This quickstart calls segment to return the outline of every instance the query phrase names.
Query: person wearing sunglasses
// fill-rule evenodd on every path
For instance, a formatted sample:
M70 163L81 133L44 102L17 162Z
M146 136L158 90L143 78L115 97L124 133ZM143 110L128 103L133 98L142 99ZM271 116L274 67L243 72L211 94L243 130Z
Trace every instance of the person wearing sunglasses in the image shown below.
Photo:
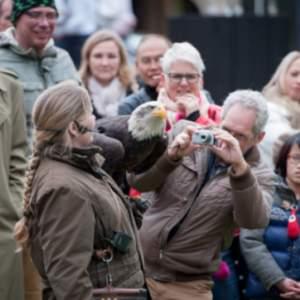
M99 147L93 145L93 130L95 126L95 117L92 113L91 100L86 90L72 82L63 82L48 89L41 94L35 103L33 111L34 135L34 144L32 157L28 167L24 197L24 209L23 218L16 225L15 236L21 248L29 247L32 259L42 279L42 299L68 299L93 300L93 288L105 288L108 274L108 267L104 261L110 257L109 270L112 276L113 286L123 288L142 288L144 284L143 259L136 225L132 209L127 199L114 181L103 169L104 158Z

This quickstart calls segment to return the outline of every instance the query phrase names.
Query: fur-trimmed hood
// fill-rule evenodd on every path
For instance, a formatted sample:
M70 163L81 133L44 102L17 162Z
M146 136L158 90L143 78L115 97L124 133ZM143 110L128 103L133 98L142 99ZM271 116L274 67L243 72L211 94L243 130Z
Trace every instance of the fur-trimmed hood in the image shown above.
M10 27L5 31L1 33L0 34L0 47L8 47L14 52L19 55L21 55L30 56L34 58L38 57L38 56L35 50L31 48L29 49L25 49L20 46L15 37L15 29L14 27ZM45 48L41 56L42 58L47 57L53 57L57 56L57 51L54 45L54 40L50 39Z

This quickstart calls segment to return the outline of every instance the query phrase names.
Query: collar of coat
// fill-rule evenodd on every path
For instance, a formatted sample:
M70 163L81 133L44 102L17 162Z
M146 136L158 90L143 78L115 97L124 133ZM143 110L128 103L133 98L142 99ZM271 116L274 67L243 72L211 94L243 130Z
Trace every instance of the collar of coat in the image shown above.
M103 171L102 166L105 160L101 153L101 148L96 146L92 146L85 148L71 148L61 145L53 145L46 148L44 154L46 157L66 163L93 174L95 176L100 178L107 174Z
M261 161L261 157L258 149L257 146L255 146L251 148L244 154L244 157L247 162L250 166L253 166L257 164Z
M7 82L1 79L1 78L3 74L15 79L17 79L17 75L13 72L12 71L0 68L0 90L6 92L8 89Z
M48 57L53 57L57 56L57 52L56 48L54 44L54 40L52 39L51 38L45 47L41 56L37 55L36 51L32 48L27 49L23 49L15 38L15 28L13 27L9 27L8 29L0 34L0 47L5 46L9 46L11 50L15 52L16 54L21 55L28 56L34 58L38 58L42 59Z

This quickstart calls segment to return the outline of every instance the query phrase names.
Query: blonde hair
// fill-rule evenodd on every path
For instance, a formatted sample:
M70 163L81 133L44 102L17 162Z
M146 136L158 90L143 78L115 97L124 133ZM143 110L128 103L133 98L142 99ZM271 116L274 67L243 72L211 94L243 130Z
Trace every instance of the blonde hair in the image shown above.
M292 51L285 56L280 63L270 80L265 86L263 89L263 93L266 94L272 93L272 94L277 96L278 97L282 96L286 96L286 92L285 90L286 88L284 84L285 78L289 69L294 62L295 60L300 59L300 52L298 51ZM272 97L268 100L272 101Z
M135 89L135 83L128 63L127 52L123 43L121 39L117 34L112 31L108 30L99 30L90 36L86 41L83 46L81 53L81 62L79 72L81 78L83 82L86 87L88 86L88 80L91 76L91 73L89 63L89 59L92 51L94 47L100 43L107 41L113 41L117 46L119 50L120 60L120 67L117 75L122 84L126 89L129 88Z
M271 79L266 85L263 89L263 93L268 100L269 101L279 105L285 109L288 113L288 119L291 127L295 129L299 128L300 124L300 99L292 99L287 93L285 83L285 79L289 70L292 65L296 60L300 59L300 51L292 51L285 56L280 63L276 70Z
M32 186L36 171L40 163L42 155L51 145L58 144L66 145L67 141L67 136L66 131L69 125L72 121L77 120L89 112L91 112L91 102L87 91L72 81L66 81L47 89L40 95L34 105L33 110L34 137L33 142L33 152L27 169L24 196L24 217L15 225L15 238L20 245L26 244L30 236L30 224L32 217L32 209L30 204L30 200L32 191Z

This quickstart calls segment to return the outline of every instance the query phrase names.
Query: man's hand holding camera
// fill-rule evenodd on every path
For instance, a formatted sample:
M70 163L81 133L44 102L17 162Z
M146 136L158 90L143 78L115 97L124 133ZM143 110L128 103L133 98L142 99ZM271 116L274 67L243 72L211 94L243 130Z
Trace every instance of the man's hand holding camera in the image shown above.
M247 163L244 159L238 140L234 137L228 132L222 129L218 128L211 129L201 129L194 132L192 136L192 143L208 147L220 158L226 163L230 164L233 170L236 175L242 174L246 171L247 167Z
M244 173L248 167L248 165L243 156L238 140L228 132L224 130L219 128L207 129L199 129L199 127L193 126L187 126L184 131L177 135L173 142L171 144L168 149L168 155L170 159L175 161L180 159L184 156L189 154L196 149L205 147L209 147L220 159L231 166L234 173L237 176Z
M193 126L186 126L186 127L183 132L177 135L173 141L168 148L168 157L172 160L176 161L189 154L197 148L199 148L202 146L193 143L192 141L192 137L194 132L197 131L197 127Z
M234 137L228 132L222 129L218 128L213 128L212 132L216 141L214 144L210 146L212 151L220 158L226 163L231 165L235 175L239 175L244 173L248 167L248 165L244 158L243 154L240 147L238 140Z

